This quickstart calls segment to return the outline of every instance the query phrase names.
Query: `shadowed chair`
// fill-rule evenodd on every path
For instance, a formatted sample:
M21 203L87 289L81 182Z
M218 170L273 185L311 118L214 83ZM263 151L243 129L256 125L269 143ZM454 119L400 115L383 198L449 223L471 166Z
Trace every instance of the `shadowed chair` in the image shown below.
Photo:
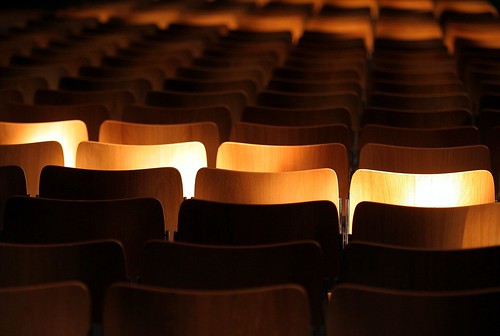
M308 294L311 311L311 321L315 327L323 327L323 296L322 292L323 276L323 258L320 246L316 242L308 241L251 246L220 246L179 243L170 243L162 241L152 241L145 245L142 264L141 283L144 284L171 288L201 290L216 290L246 288L293 283L303 286Z
M479 290L463 291L449 291L427 292L382 289L373 287L345 284L336 287L333 292L332 299L329 303L327 317L327 334L331 336L335 335L356 336L370 335L374 336L385 335L409 335L413 336L425 334L434 336L451 335L491 335L500 333L500 323L497 317L497 313L500 308L500 291L498 287ZM390 322L386 319L390 315Z
M495 202L495 192L493 178L489 171L479 170L437 174L419 174L397 173L365 169L357 169L351 178L349 216L349 227L348 234L352 233L355 211L358 204L365 201L419 207L454 207Z
M194 185L197 172L200 168L207 166L207 159L205 147L199 142L190 142L156 145L129 145L111 144L96 142L82 142L78 147L76 168L107 170L128 170L165 167L175 167L180 173L182 178L183 192L184 197L192 197L194 194Z
M90 328L90 297L87 289L81 282L63 282L42 285L0 288L0 333L4 335L13 335L26 336L30 335L43 336L51 335L56 336L84 336L89 334Z
M24 97L22 92L18 89L0 89L0 97L1 101L7 104L20 104L25 102Z
M13 196L23 196L27 195L27 187L26 178L23 170L20 166L12 165L2 165L0 168L0 218L4 218L4 210L5 204L8 199ZM0 224L0 238L3 227L3 220Z
M126 80L135 79L145 79L149 81L153 90L160 90L162 89L165 76L161 69L157 68L157 67L145 65L144 67L133 67L135 68L127 67L120 68L104 67L82 66L79 70L78 75L84 78L91 78L105 80L115 80L122 79Z
M130 123L118 121L105 121L100 127L99 142L133 145L150 145L176 143L182 142L197 141L201 142L205 147L207 154L207 162L209 167L215 167L217 152L220 143L218 131L216 124L209 122L168 125L151 125L135 123Z
M246 336L261 334L280 336L309 336L310 318L307 295L301 287L294 285L283 285L250 289L242 289L210 291L171 289L142 285L116 284L108 291L104 308L103 328L104 334L111 336L143 335L148 336L160 333L174 336L189 335L207 336L212 335L228 336L236 334Z
M6 202L4 221L4 242L31 244L48 244L69 243L100 239L116 239L122 243L127 257L127 266L129 275L133 278L138 275L142 248L146 241L153 239L162 239L164 234L164 227L163 212L161 204L158 200L151 198L122 199L90 201L86 200L62 200L26 197L12 197Z
M370 97L368 103L369 107L390 108L397 108L405 110L430 111L469 110L471 109L471 103L467 93L456 93L432 95L418 94L413 95L409 94L397 94L393 93L373 92Z
M18 90L22 93L23 97L23 101L27 103L33 103L34 93L39 89L48 89L48 83L44 78L40 77L27 77L23 78L0 78L0 89L13 89Z
M468 126L473 125L473 116L469 110L437 111L425 111L392 109L382 108L367 108L363 115L362 122L365 126L371 124L405 128L419 128L423 129L440 128L452 128L462 126Z
M112 283L127 280L126 265L126 256L120 243L113 240L98 240L81 243L55 244L43 244L37 245L0 243L0 288L5 287L33 285L65 281L80 281L88 287L92 301L92 322L100 325L102 317L102 305L106 290Z
M15 78L36 77L40 77L46 80L48 84L50 89L55 89L58 87L59 79L64 76L67 76L69 73L68 69L63 66L59 65L47 65L27 66L23 66L17 65L15 66L10 66L0 67L0 77L5 78Z

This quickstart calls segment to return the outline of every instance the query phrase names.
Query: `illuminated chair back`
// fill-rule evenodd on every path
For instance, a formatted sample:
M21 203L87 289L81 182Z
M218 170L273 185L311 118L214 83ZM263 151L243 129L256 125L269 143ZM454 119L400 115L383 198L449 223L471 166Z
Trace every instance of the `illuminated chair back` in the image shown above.
M194 188L196 175L199 169L207 166L207 157L205 148L201 142L190 142L156 145L131 145L111 144L96 142L82 142L78 148L76 164L76 168L108 170L126 170L165 167L173 167L180 171L182 179L183 191L184 197L192 197L194 194Z
M115 284L108 291L104 306L103 331L106 335L112 336L140 334L146 336L156 335L160 333L175 336L186 335L186 332L203 336L214 335L227 336L236 334L246 336L261 334L270 334L278 336L306 336L310 334L310 317L307 294L302 287L295 285L280 285L247 289L239 289L215 291L199 290L171 289L153 286L125 284ZM174 323L165 323L165 321L177 321Z
M64 165L72 167L75 165L75 161L77 148L80 142L88 140L88 135L87 128L84 122L79 120L69 120L65 121L46 122L32 123L18 123L0 122L0 144L4 145L11 144L23 144L39 142L56 141L61 144L64 154Z
M38 285L0 288L0 333L4 335L12 334L21 335L35 334L60 336L67 335L87 335L90 330L90 296L85 285L80 282L73 281Z
M353 220L356 208L359 203L365 201L399 205L422 207L454 207L495 202L495 191L493 177L489 171L479 170L437 174L420 174L396 173L365 169L358 169L351 177L348 233L352 235L353 225Z
M348 195L349 182L349 155L344 145L331 143L327 144L295 146L278 146L251 144L231 142L223 142L218 150L217 157L217 168L243 171L266 172L281 172L303 170L307 170L319 168L330 168L334 170L337 176L339 183L339 193L341 198L347 199Z
M176 143L194 141L199 141L204 145L207 152L208 166L215 167L215 162L218 148L220 144L218 130L216 124L209 122L168 125L152 125L109 120L102 124L100 129L99 142L134 145L150 145Z

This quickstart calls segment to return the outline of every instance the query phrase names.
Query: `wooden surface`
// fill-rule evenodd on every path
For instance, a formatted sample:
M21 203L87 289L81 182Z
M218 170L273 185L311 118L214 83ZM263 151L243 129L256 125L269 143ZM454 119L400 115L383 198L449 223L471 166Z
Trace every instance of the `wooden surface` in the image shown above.
M88 91L89 92L77 91L49 90L38 90L35 95L34 102L41 105L66 105L71 104L75 105L87 103L102 104L109 108L110 118L117 120L121 119L123 109L125 105L135 103L133 94L130 91L124 90Z
M376 170L404 173L432 174L439 173L447 173L471 170L489 170L491 169L489 148L483 145L477 145L456 147L434 148L426 148L408 147L385 145L373 143L368 143L363 146L359 155L359 159L358 168Z
M151 168L166 167L173 167L180 171L183 184L183 193L185 197L192 197L194 194L194 187L195 179L198 169L207 166L206 152L204 146L199 142L189 142L172 144L154 145L126 145L108 144L96 142L82 142L78 148L77 157L77 168L108 170L125 170Z
M437 174L408 174L387 172L364 169L358 169L353 175L351 179L349 214L350 227L348 232L352 234L352 222L356 206L363 201L367 201L391 204L424 207L451 207L495 202L494 185L493 178L490 172L482 170Z
M500 255L500 246L495 246L480 248L452 249L418 249L377 244L359 241L351 241L343 251L341 272L339 282L371 286L392 289L417 290L419 291L444 290L448 291L498 287L500 283L500 266L498 262Z
M489 203L477 205L439 208L402 206L367 202L359 203L354 213L352 236L352 240L359 240L385 244L422 248L450 249L471 248L500 245L500 227L498 217L500 209L497 203Z
M351 149L352 135L350 130L344 124L334 124L314 126L277 126L257 124L242 122L234 123L231 130L230 141L237 142L271 145L309 145L327 143L338 143L343 144L346 148Z
M207 290L247 288L274 285L294 283L303 286L308 294L311 311L311 319L314 326L320 327L324 324L323 309L323 256L319 244L309 241L252 246L220 246L179 243L170 243L163 241L155 241L146 244L143 257L141 279L141 284L183 289Z
M107 143L135 145L152 145L196 141L201 142L205 147L207 154L207 163L209 167L215 167L216 162L217 150L220 144L220 139L216 124L210 122L167 125L151 125L108 120L101 125L99 136L99 141Z
M228 141L231 125L231 117L229 109L223 106L184 108L179 108L157 107L137 105L129 105L125 107L123 115L123 121L127 122L151 124L178 124L204 122L212 122L216 124L218 129L221 141Z
M20 144L0 145L0 166L17 166L23 169L24 191L24 195L28 194L32 196L38 195L39 191L39 181L42 168L47 165L57 165L64 166L64 161L63 150L59 142L52 141L42 142L26 144ZM9 183L14 183L21 180L12 176L12 180L3 182L0 190L5 190ZM23 190L16 187L17 190Z
M339 193L341 198L347 199L349 186L349 155L345 147L340 144L327 144L296 146L276 146L251 144L232 142L225 142L220 145L217 155L217 168L243 171L278 172L315 169L316 168L330 168L335 171L338 179L339 187Z
M92 300L92 323L101 323L102 317L102 305L107 288L113 283L127 280L125 253L121 244L114 240L101 240L81 243L55 244L43 244L37 245L0 243L0 288L32 285L65 281L80 281L86 285Z
M18 123L0 122L0 144L21 144L51 141L56 141L60 143L62 147L64 155L64 165L71 167L75 165L75 161L77 148L80 142L88 140L88 134L86 126L84 122L79 120L67 120L65 121L44 122L36 123Z
M89 141L98 141L99 128L103 121L110 118L107 107L103 105L87 104L85 103L80 105L37 105L15 104L4 105L0 106L0 120L8 122L26 123L47 122L70 120L83 120L87 128Z
M164 232L163 212L161 204L157 199L147 198L90 201L86 200L60 200L40 198L12 197L7 201L5 209L4 232L4 241L15 243L48 244L79 242L98 239L115 239L121 242L126 253L128 273L132 277L137 277L142 249L145 242L152 239L162 239Z
M177 237L177 241L199 244L236 246L247 245L258 245L310 240L320 243L324 259L324 272L332 284L337 277L339 270L341 238L340 234L341 230L338 218L338 211L331 201L316 201L280 204L240 204L216 202L193 199L183 201L179 213L179 229Z
M339 196L337 176L333 170L326 168L287 172L251 172L220 169L203 168L198 171L195 184L195 198L221 202L244 204L268 204L301 202L317 200L330 200L339 210Z
M481 143L478 129L473 126L468 126L448 128L432 129L411 129L400 127L393 127L378 125L366 125L361 129L358 146L361 148L367 143L377 143L391 145L413 147L453 147L471 145L477 145Z
M443 111L452 110L471 109L471 103L467 94L465 93L437 94L401 94L378 92L373 92L369 100L368 104L370 107L393 108L424 111Z
M223 336L235 335L304 336L309 335L310 319L306 292L301 288L293 285L285 285L252 289L216 291L202 291L170 289L140 285L117 284L111 288L108 294L104 310L103 332L110 336L144 335L145 336L163 334L175 336L187 335L198 336L218 335Z
M183 197L182 182L180 174L177 169L169 167L129 170L107 170L83 169L53 166L45 166L41 172L40 177L40 197L46 198L91 200L148 197L156 198L160 201L163 207L165 230L171 233L177 231L178 213Z
M83 336L88 335L90 328L90 299L88 291L82 283L76 282L64 282L62 283L22 287L0 288L0 333L4 335L35 336Z

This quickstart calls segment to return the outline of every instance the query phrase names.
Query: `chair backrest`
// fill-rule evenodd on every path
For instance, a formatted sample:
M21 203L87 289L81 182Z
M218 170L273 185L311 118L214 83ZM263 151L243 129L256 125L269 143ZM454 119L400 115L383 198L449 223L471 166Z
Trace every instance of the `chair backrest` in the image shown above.
M418 249L377 244L359 241L348 243L342 254L341 272L339 279L339 283L350 283L392 289L415 290L423 291L438 290L467 290L500 286L500 264L496 261L500 256L500 246L495 246L479 248L455 249Z
M227 141L229 137L231 125L231 118L229 108L222 106L183 108L178 108L158 107L135 105L127 105L124 110L123 117L123 121L135 123L154 124L179 124L205 122L212 122L216 124L219 132L220 141Z
M338 182L336 174L332 169L326 168L285 172L254 172L207 168L201 168L196 175L195 188L195 198L220 202L243 204L269 204L303 202L318 200L329 200L339 209L339 201Z
M369 202L362 202L357 205L354 214L351 240L358 240L391 245L433 249L449 249L472 248L499 245L500 241L498 214L500 209L497 203L490 203L466 206L448 207L421 207L397 205Z
M337 209L331 201L314 201L280 204L239 204L207 201L195 199L190 199L183 202L179 211L179 228L177 236L177 241L199 244L222 245L259 245L308 240L314 240L320 244L324 258L324 273L333 283L338 275L341 243L340 228Z
M215 335L226 336L238 334L244 336L263 334L281 336L309 336L310 318L306 292L301 287L294 285L284 285L251 289L244 289L217 291L203 291L171 289L142 285L116 284L108 292L104 308L103 331L106 335L113 336L141 335L145 336L163 334L178 336L189 334L202 336Z
M14 89L18 90L22 93L23 97L23 101L27 103L32 103L34 96L35 92L39 89L48 89L48 81L41 77L33 77L15 78L0 78L0 89Z
M399 146L416 147L454 147L470 145L477 145L481 143L479 130L473 126L468 126L448 128L432 129L417 129L398 127L394 127L378 125L366 125L361 129L358 143L358 147L362 148L365 143L376 143Z
M229 141L269 145L309 145L325 143L338 143L342 144L349 149L351 148L352 138L351 130L344 124L335 124L311 126L277 126L240 122L233 124Z
M184 197L192 197L194 194L194 187L197 171L201 168L207 166L207 159L205 147L199 142L190 142L156 145L132 145L110 144L95 142L83 142L78 146L76 168L107 170L126 170L152 168L167 167L174 167L180 172L182 179L183 191Z
M491 203L495 201L495 193L493 177L489 171L479 170L437 174L422 174L396 173L365 169L358 169L351 177L348 233L352 234L352 225L355 211L358 204L364 201L421 207L451 207Z
M323 296L322 292L323 278L323 258L321 248L316 242L308 241L252 246L221 246L178 243L170 243L162 241L153 241L146 244L143 256L141 276L141 284L183 289L206 290L249 288L263 286L295 283L304 287L308 294L313 325L319 327L323 325Z
M84 336L89 334L90 328L90 297L87 289L81 282L63 282L33 286L0 288L0 333L4 335L16 335L25 336L29 335L40 336Z
M207 163L209 167L215 167L217 151L220 144L220 139L216 124L209 122L182 124L168 125L151 125L107 120L101 126L99 136L99 141L109 143L135 145L150 145L174 143L194 141L199 141L204 145L207 152Z
M87 127L89 140L94 141L98 141L99 127L104 121L110 118L108 110L106 106L102 105L83 104L79 105L42 105L11 104L0 106L0 120L8 122L25 123L50 122L68 120L82 120Z
M416 173L425 174L446 173L471 170L489 170L491 169L489 148L483 145L476 145L456 147L430 148L407 147L386 145L373 143L368 143L363 146L359 155L359 159L358 168L405 173Z
M64 121L47 122L33 123L18 123L0 122L0 144L4 145L9 144L23 144L50 141L58 141L62 147L64 154L64 165L71 167L75 165L75 161L77 148L80 142L88 140L88 134L86 126L84 122L79 120L68 120Z
M382 336L409 335L413 336L425 334L434 336L451 335L491 335L500 333L500 323L497 317L498 310L500 306L500 291L499 287L480 290L466 291L455 291L425 292L381 289L373 287L344 284L336 287L332 294L332 299L329 303L327 315L327 334L352 336L367 335Z
M3 183L1 189L5 188L10 189L11 182L19 185L14 190L25 191L20 195L27 195L36 196L39 192L39 182L41 170L47 165L57 165L64 166L64 161L63 150L59 142L52 141L42 142L23 144L0 145L0 166L16 166L21 168L22 172L12 175ZM24 183L24 186L20 185Z
M107 288L114 282L127 280L125 253L122 246L118 241L110 240L101 240L82 243L54 244L46 244L36 245L0 243L0 287L24 286L65 281L81 281L88 287L92 301L92 322L100 323L102 316L102 305Z
M370 107L391 108L396 108L409 110L430 111L443 111L452 110L471 109L471 103L467 94L462 92L457 93L433 94L402 94L379 92L373 92L368 103Z
M12 197L6 202L4 221L4 241L15 243L49 244L77 242L100 239L116 239L122 243L127 257L129 274L133 277L138 275L139 261L143 245L150 239L162 239L164 234L163 210L160 202L152 198L147 198L104 200L91 201L87 200L62 200L26 197Z
M339 193L341 198L347 199L348 195L349 181L349 155L346 148L341 144L335 144L331 143L327 144L296 146L278 146L251 144L232 142L225 142L220 145L217 154L217 168L243 171L266 172L279 172L303 170L307 170L319 168L330 168L334 170L337 176L339 185Z
M98 200L127 198L150 197L158 199L163 207L166 232L171 233L177 231L178 211L183 198L182 181L179 171L171 167L130 170L104 170L72 168L56 166L46 166L41 170L39 195L43 198L48 198L82 200Z
M5 166L1 165L0 168L0 218L4 219L3 218L5 204L8 199L13 196L22 196L27 195L27 186L25 174L23 170L20 166L13 165L9 165ZM3 220L0 224L0 233L3 228ZM0 147L0 154L1 152L1 145Z

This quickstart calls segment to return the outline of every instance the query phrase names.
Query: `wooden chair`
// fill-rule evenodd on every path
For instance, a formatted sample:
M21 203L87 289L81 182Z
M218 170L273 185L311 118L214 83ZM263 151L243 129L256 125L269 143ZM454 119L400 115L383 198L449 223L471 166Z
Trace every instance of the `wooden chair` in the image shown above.
M23 101L27 103L33 103L34 93L39 89L48 89L48 84L46 80L41 77L27 77L23 78L0 78L0 89L13 89L21 91L23 96Z
M90 328L90 297L87 289L81 282L64 282L34 286L0 288L0 333L5 335L14 334L22 336L32 335L41 336L53 335L58 336L81 336L88 335Z
M490 203L495 202L495 192L493 178L489 171L479 170L437 174L413 174L395 173L364 169L357 169L351 179L349 215L349 229L347 233L351 234L354 221L354 215L357 205L361 202L366 201L420 207L452 207Z
M67 281L80 281L86 285L92 299L92 322L100 325L102 317L102 305L107 288L113 283L127 280L125 253L122 246L118 241L110 240L100 240L80 243L31 245L27 244L18 244L0 243L0 288L18 286L24 286Z
M455 81L421 84L416 84L409 82L403 82L383 80L373 80L371 83L371 91L376 92L384 92L400 94L430 95L441 94L446 94L462 92L466 92L465 86L462 82L457 80Z
M323 260L321 248L317 243L310 241L283 243L254 246L220 246L179 243L169 243L162 241L153 241L146 244L143 257L141 283L144 284L171 288L201 290L217 290L245 288L294 283L303 286L308 294L311 311L311 321L314 327L320 328L324 325L322 284L323 278Z
M500 246L495 246L479 248L455 249L420 249L400 247L356 241L348 244L345 248L342 255L341 271L339 279L339 283L348 283L383 288L422 291L456 291L498 287L500 280L500 268L497 262L500 252Z
M165 91L150 91L146 98L146 105L149 105L159 107L174 107L178 108L220 106L224 106L228 108L231 114L231 119L233 123L240 120L243 109L248 103L248 99L245 94L241 91L206 92L187 92Z
M152 87L151 83L145 79L95 79L79 77L61 77L59 84L59 90L78 91L98 91L121 90L126 90L132 92L135 102L140 103L144 102L147 92L151 91Z
M99 132L100 125L106 120L110 118L107 107L103 105L93 105L89 104L75 105L38 105L16 104L8 104L4 105L0 105L0 120L5 122L26 123L48 122L68 120L82 120L87 127L88 135L88 139L92 141L97 141Z
M39 192L39 183L40 173L43 167L50 164L55 165L64 165L63 149L59 143L54 141L44 142L26 144L0 145L0 166L18 166L22 170L11 168L5 168L5 173L10 177L3 181L2 185L0 190L21 192L19 195L27 195L36 196ZM12 175L6 171L15 170L18 172L12 172Z
M492 203L473 205L463 205L456 207L442 207L431 208L427 206L419 207L368 202L360 202L354 211L352 241L358 240L391 245L432 249L451 249L474 248L498 245L500 240L498 234L499 228L497 216L499 209L497 203Z
M337 209L331 201L312 201L278 204L240 204L193 199L183 201L179 213L179 230L177 236L177 241L197 244L232 246L261 245L308 240L316 241L321 247L324 260L323 270L326 277L330 280L330 284L334 283L338 277L341 243L340 228Z
M0 77L5 78L16 78L35 77L39 77L44 78L47 82L50 89L55 89L58 87L59 79L64 76L66 76L70 73L66 67L59 65L48 65L26 66L18 66L12 66L0 67Z
M88 91L90 92L76 91L50 90L38 90L35 95L34 102L40 105L71 105L90 104L88 103L105 105L109 111L111 119L120 120L122 115L123 108L125 105L134 103L134 96L130 91L124 90Z
M370 97L367 105L371 107L388 108L398 108L403 110L424 111L439 111L462 110L471 110L472 106L468 96L466 93L456 93L432 95L422 95L401 94L377 92L373 92Z
M0 166L0 218L3 218L5 204L8 199L13 196L20 196L27 195L27 191L26 178L23 170L20 166L12 165L6 166ZM0 233L3 228L3 221L0 225Z
M160 68L146 65L142 67L124 67L120 68L87 66L80 67L78 75L84 78L107 79L115 80L122 79L145 79L149 81L153 90L161 90L165 79L165 75Z
M320 80L312 81L293 79L271 79L266 88L271 91L293 92L300 93L312 93L343 92L348 91L355 92L358 96L362 96L363 90L362 86L354 81L329 80L321 81Z
M309 145L331 143L338 143L343 145L350 151L352 140L352 134L345 124L333 124L313 126L278 126L258 124L243 122L236 122L231 129L230 141L235 142L250 143L266 145Z
M180 205L183 199L182 180L179 172L176 168L169 167L129 170L107 170L83 169L54 166L45 166L40 173L40 185L39 196L45 198L84 200L115 199L145 197L157 198L163 206L165 231L170 234L177 231L178 213Z
M500 127L496 125L489 133L487 138L485 142L490 150L491 158L492 173L494 177L497 194L498 195L500 188L499 189L500 173L500 161L499 157L500 151Z
M376 124L385 126L405 128L450 128L473 125L473 116L469 110L439 111L413 111L407 110L380 108L372 108L374 107L366 109L362 119L362 124L367 125L372 124Z
M218 131L216 124L209 122L168 125L150 125L117 121L105 121L100 127L99 142L133 145L150 145L197 141L201 142L205 147L207 154L207 162L209 167L215 167L217 152L220 142Z
M0 97L1 101L7 104L19 104L24 103L24 97L22 92L18 89L0 89Z
M122 243L127 257L127 266L129 275L133 278L138 275L142 248L145 242L152 239L162 239L164 234L163 210L161 204L158 200L151 198L121 199L92 201L86 200L64 200L24 197L12 197L6 202L4 221L4 241L13 243L34 244L53 244L79 242L100 239L116 239Z
M430 148L443 147L455 147L481 144L479 129L473 126L466 126L449 128L429 129L415 129L399 127L394 127L379 125L365 125L360 132L360 136L357 147L361 148L368 143L376 143L390 145L410 147L426 147Z
M424 148L395 146L372 143L368 143L363 146L360 152L359 157L358 168L403 173L433 174L440 173L447 173L472 170L491 170L490 157L489 149L483 145L476 145L456 147L432 148Z
M294 146L276 146L251 144L231 142L225 142L220 145L217 154L217 168L243 171L266 172L280 172L302 170L306 170L318 168L330 168L334 170L337 176L339 183L339 194L341 198L348 199L349 177L349 155L345 147L340 144L329 144Z
M34 123L18 123L0 122L0 144L4 145L25 144L38 142L55 141L59 142L62 147L64 155L64 165L69 166L74 166L77 148L80 142L88 140L88 133L85 123L79 120L69 120L65 121L46 122ZM30 192L33 189L29 188Z
M229 139L231 124L231 117L229 109L223 106L202 107L196 108L169 108L135 105L129 105L125 107L123 114L123 121L127 122L151 124L178 124L204 122L212 122L216 124L218 129L221 142Z
M307 295L301 287L293 285L284 285L251 289L244 289L217 291L205 291L170 289L141 285L115 284L108 292L104 308L103 330L106 335L157 335L158 332L176 336L189 334L204 335L218 335L225 336L237 334L247 336L259 334L269 334L279 336L304 336L309 335L310 320Z
M430 292L407 291L382 289L373 287L344 284L335 288L328 307L327 320L327 335L358 335L423 335L465 335L469 334L482 335L497 334L500 330L500 325L496 316L499 308L500 297L499 288L491 288L480 290L448 292L450 291ZM390 316L390 322L386 319Z
M83 142L78 146L76 165L77 168L106 170L130 170L150 168L169 167L174 167L180 172L182 179L183 193L184 197L192 197L194 194L194 185L197 172L200 168L207 166L207 158L206 151L202 143L198 142L189 142L158 145L129 145L109 144L97 142Z

